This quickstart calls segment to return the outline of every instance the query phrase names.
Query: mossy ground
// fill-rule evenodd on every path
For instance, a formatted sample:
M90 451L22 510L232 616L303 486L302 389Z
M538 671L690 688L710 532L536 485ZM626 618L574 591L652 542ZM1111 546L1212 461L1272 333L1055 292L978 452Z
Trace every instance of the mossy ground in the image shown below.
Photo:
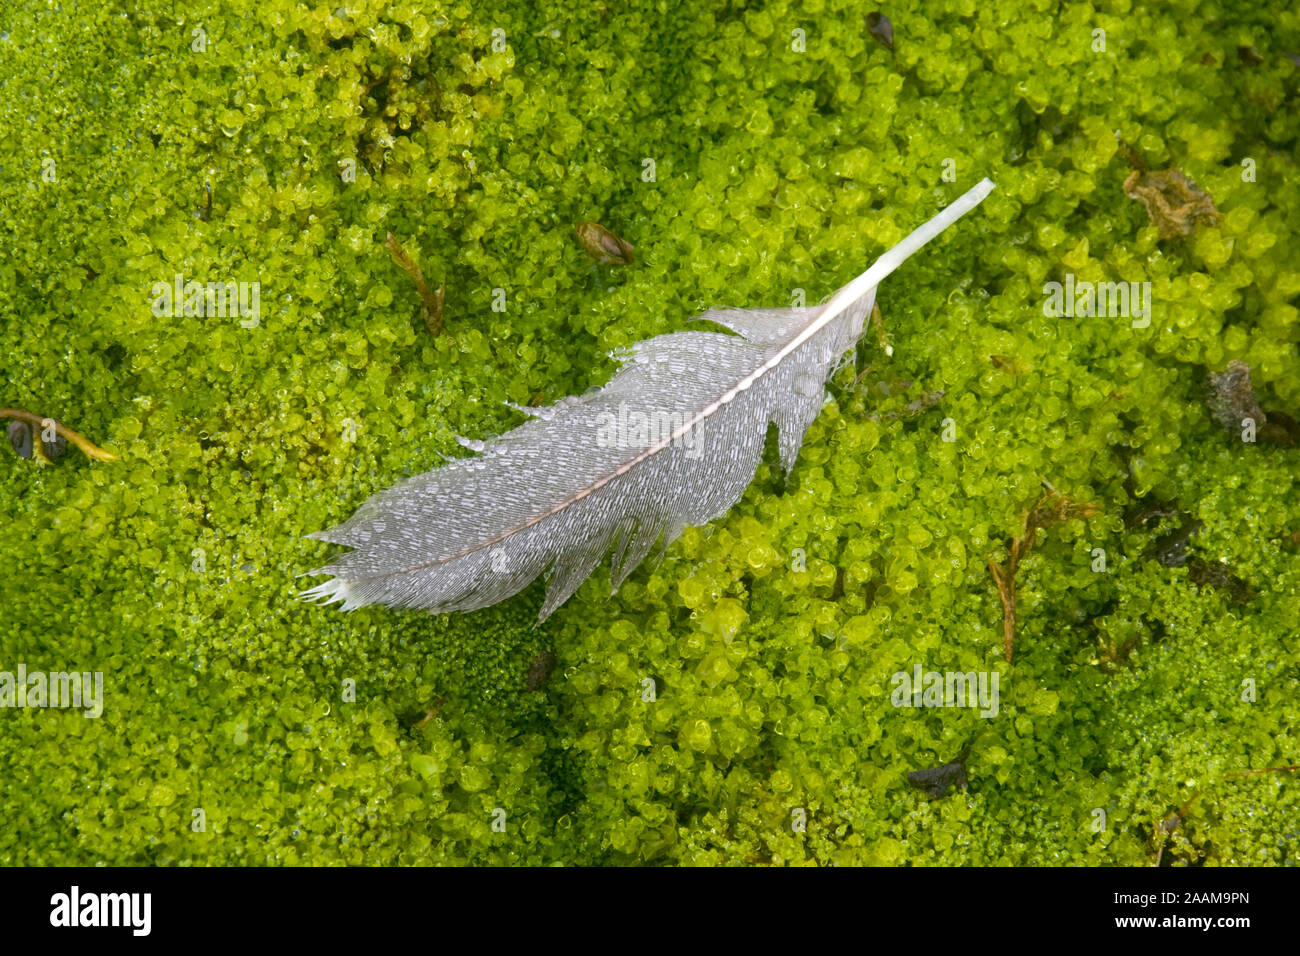
M326 3L309 10L280 0L114 5L72 0L6 4L0 15L0 403L60 418L123 459L93 465L73 450L50 468L0 454L0 668L104 671L104 717L54 710L0 710L0 862L7 864L405 863L892 863L1300 863L1300 782L1293 773L1228 774L1300 762L1300 504L1296 449L1237 441L1201 405L1206 372L1244 358L1266 406L1300 416L1297 86L1300 20L1292 4L967 1L890 4L895 53L871 39L861 3ZM674 329L711 304L783 305L796 287L817 301L983 175L998 191L879 290L894 355L863 349L874 369L856 393L845 368L788 481L770 461L731 514L686 536L611 598L601 573L536 630L537 588L490 610L452 618L368 608L349 615L295 602L296 576L330 552L301 536L347 517L367 495L456 451L453 434L483 437L519 423L502 402L552 401L606 380L611 348ZM1121 187L1130 168L1116 131L1154 168L1179 167L1213 197L1223 221L1165 241ZM1001 558L1045 481L1101 512L1047 530L1021 569L1015 661L1002 661L1001 605L985 561ZM1193 553L1229 565L1256 593L1243 603L1149 557L1155 531L1123 521L1134 504L1160 498L1204 523ZM1153 283L1154 321L1046 318L1041 286L1064 275ZM890 675L925 669L1001 672L1000 714L892 708ZM261 282L261 319L154 316L149 289L179 272L189 280ZM427 333L412 286L381 246L390 231L447 290L445 336ZM574 241L574 222L597 220L637 246L632 267L597 267ZM952 759L969 742L969 790L930 801L905 775ZM868 417L941 389L939 405L913 417ZM549 648L557 664L539 689L524 685L532 660ZM1158 824L1198 794L1162 847Z

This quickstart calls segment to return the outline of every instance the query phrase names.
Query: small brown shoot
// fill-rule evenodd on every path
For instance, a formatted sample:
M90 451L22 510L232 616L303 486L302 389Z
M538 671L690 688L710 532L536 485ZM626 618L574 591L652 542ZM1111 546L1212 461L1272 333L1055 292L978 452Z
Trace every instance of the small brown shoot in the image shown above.
M1093 504L1079 504L1070 500L1048 485L1048 490L1030 509L1025 518L1023 534L1008 543L1008 558L1003 564L998 564L991 555L987 560L1003 607L1004 655L1009 664L1012 660L1016 620L1015 575L1021 561L1032 549L1039 530L1077 518L1087 518L1099 512L1101 507Z
M440 286L436 293L430 290L420 268L392 234L388 233L385 242L385 246L394 262L412 278L422 302L426 324L431 334L440 335L443 329L443 311L445 295L445 287Z

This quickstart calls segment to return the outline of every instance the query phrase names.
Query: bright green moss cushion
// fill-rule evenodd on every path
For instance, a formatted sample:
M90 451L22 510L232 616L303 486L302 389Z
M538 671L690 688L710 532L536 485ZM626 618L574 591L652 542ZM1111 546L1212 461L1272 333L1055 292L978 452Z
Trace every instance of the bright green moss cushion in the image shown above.
M0 19L0 404L58 417L123 459L98 465L71 451L49 468L0 452L0 669L102 671L105 713L0 708L0 864L678 863L1095 864L1300 862L1300 783L1294 773L1230 774L1300 763L1300 458L1295 448L1243 443L1214 423L1202 404L1206 373L1243 358L1265 407L1300 417L1297 71L1293 4L964 1L891 4L895 54L870 37L861 3L476 3L142 3L134 14L71 0L5 3ZM976 212L886 282L878 296L894 354L863 344L872 371L856 390L846 366L788 481L770 457L740 505L708 528L691 531L613 597L601 572L540 629L537 588L485 612L447 618L370 608L348 615L295 602L299 575L331 552L301 536L344 519L369 494L521 419L502 402L549 402L606 380L611 349L685 325L707 306L815 302L984 175L1000 187ZM1222 221L1165 241L1122 187L1131 168L1115 131L1154 169L1178 167L1213 197ZM990 572L1046 481L1100 513L1046 530L1020 569L1015 663L1002 659L1002 609ZM1151 557L1159 528L1124 521L1137 501L1165 500L1203 524L1190 549L1251 584L1243 602ZM891 675L934 670L999 672L999 714L892 707ZM1042 285L1070 272L1081 280L1151 282L1153 320L1046 317ZM260 283L259 315L155 315L149 291L175 278ZM411 283L381 246L391 231L446 291L446 335L429 335ZM598 267L575 241L574 222L598 220L637 247L632 267ZM931 801L905 774L950 761L969 743L968 788ZM525 678L548 648L556 664L537 690ZM1173 834L1154 831L1197 793Z

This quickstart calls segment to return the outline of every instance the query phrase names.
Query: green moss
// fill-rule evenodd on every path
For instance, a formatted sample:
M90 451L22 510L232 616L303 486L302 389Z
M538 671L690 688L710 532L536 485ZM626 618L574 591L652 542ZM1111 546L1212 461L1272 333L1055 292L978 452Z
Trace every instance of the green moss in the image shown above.
M213 2L115 13L96 3L8 4L0 14L0 341L4 404L58 417L123 458L107 467L70 454L48 469L0 455L0 669L103 671L103 717L52 709L0 710L0 863L1151 863L1154 827L1198 792L1163 861L1296 864L1300 794L1294 774L1230 775L1300 761L1295 623L1300 617L1296 451L1226 437L1201 406L1206 371L1243 358L1267 407L1300 415L1300 193L1295 187L1297 69L1279 42L1300 24L1288 4L1162 3L953 2L891 5L896 58L870 38L853 3L679 4L648 12L611 5ZM822 297L983 175L1000 186L982 207L888 281L879 296L894 350L856 391L844 368L787 481L770 455L742 503L709 528L693 530L611 597L602 571L541 629L536 588L489 611L444 619L372 608L349 615L295 603L296 577L328 553L301 535L342 520L369 494L519 420L502 402L551 401L605 380L611 349L670 330L711 304L762 305ZM1129 170L1115 130L1155 169L1176 165L1213 196L1223 220L1184 241L1163 241L1121 186ZM1046 531L1020 570L1016 661L1002 662L1001 608L985 563L1016 534L1044 479L1102 512ZM1202 521L1194 552L1226 563L1257 592L1243 605L1148 556L1157 531L1123 521L1134 500L1159 497ZM1042 285L1071 271L1081 280L1151 281L1153 323L1045 317ZM891 707L891 674L926 669L1001 673L1000 714ZM261 282L261 318L154 316L148 293L180 271L187 279ZM446 336L428 335L411 285L381 247L390 231L446 291ZM574 222L601 221L638 248L635 266L602 271L574 241ZM969 789L931 802L905 774L951 760L969 742ZM528 690L530 664L546 649L557 659L548 681ZM942 389L936 408L872 419Z

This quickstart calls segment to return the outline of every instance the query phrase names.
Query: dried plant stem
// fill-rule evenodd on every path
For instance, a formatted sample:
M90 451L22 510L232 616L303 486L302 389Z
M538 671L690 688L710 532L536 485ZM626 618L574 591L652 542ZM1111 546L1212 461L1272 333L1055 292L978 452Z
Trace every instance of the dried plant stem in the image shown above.
M1098 505L1089 504L1081 505L1070 501L1049 485L1048 490L1026 514L1023 535L1008 542L1008 558L1001 566L991 556L986 560L997 587L1003 608L1004 652L1006 661L1010 663L1012 659L1016 622L1015 574L1021 561L1031 550L1039 530L1074 518L1085 518L1097 513L1100 509Z
M24 421L42 428L46 421L51 421L55 427L56 433L77 447L91 459L102 461L116 461L117 456L97 446L77 432L54 420L20 409L0 408L0 418L10 418Z
M1005 569L997 564L991 555L988 559L988 566L997 586L1003 609L1004 653L1006 661L1011 663L1016 623L1016 603L1014 579L1015 566L1018 562L1018 554L1017 541L1012 541L1011 552Z
M427 325L431 333L438 335L442 330L445 287L441 287L435 292L431 291L427 284L420 268L392 234L388 233L384 244L394 262L411 276L422 301Z

